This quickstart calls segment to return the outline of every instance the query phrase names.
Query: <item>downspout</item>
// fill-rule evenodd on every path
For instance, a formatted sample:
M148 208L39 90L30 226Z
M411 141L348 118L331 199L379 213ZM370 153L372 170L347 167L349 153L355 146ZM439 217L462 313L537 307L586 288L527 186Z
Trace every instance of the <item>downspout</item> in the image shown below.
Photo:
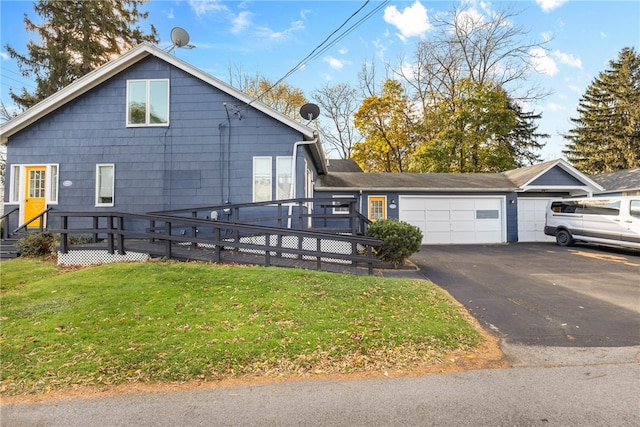
M299 141L294 143L292 155L291 175L290 200L296 198L296 188L297 178L296 174L297 168L297 155L298 147L302 145L309 145L318 143L318 139L316 136L313 140L307 141ZM293 203L289 203L288 220L288 228L291 228Z

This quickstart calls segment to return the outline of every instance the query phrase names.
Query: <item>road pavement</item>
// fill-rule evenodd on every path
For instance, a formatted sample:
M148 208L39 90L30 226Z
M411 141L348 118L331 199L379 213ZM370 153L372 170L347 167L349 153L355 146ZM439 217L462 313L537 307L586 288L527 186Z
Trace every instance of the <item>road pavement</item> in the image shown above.
M46 426L50 427L125 426L149 427L170 426L492 426L637 426L640 419L640 364L626 364L558 367L554 368L516 368L483 370L415 377L384 378L357 380L336 380L296 381L273 384L195 390L183 392L120 395L97 399L83 399L3 406L0 420L3 426L21 427Z

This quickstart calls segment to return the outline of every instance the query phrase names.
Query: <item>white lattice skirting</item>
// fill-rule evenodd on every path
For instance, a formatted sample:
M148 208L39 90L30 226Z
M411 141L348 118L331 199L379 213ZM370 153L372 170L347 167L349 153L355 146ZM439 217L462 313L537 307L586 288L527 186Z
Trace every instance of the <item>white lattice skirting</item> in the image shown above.
M150 258L149 254L145 253L127 251L126 255L121 255L117 253L111 254L105 250L69 250L66 254L64 253L58 252L58 258L57 265L67 265L65 266L80 265L84 266L120 262L147 262Z

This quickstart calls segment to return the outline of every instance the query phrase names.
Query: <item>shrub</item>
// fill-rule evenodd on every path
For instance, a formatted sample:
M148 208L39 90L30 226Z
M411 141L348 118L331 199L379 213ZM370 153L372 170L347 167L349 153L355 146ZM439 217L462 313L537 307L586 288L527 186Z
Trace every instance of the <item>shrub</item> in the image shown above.
M383 242L378 254L380 258L386 261L392 262L396 267L401 264L411 255L420 250L423 234L419 228L402 221L390 219L381 220L369 225L366 232L367 236L381 240Z
M56 236L47 232L43 232L41 233L30 233L25 236L16 243L16 251L22 256L41 256L55 254L57 245Z

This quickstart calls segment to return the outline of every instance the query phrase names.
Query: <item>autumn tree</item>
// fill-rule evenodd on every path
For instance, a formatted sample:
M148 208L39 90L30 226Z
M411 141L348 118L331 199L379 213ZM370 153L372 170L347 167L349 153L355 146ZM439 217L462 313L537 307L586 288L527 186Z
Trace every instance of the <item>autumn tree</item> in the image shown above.
M351 157L354 145L357 141L359 136L353 122L353 117L358 107L357 90L348 84L338 84L334 86L327 85L321 89L315 90L312 96L314 100L320 108L322 118L326 120L326 124L320 126L321 139L326 148L328 153L336 152L341 159L348 159Z
M229 84L241 91L281 113L297 120L301 119L299 112L301 106L307 103L307 101L303 91L284 82L274 83L261 74L250 75L238 67L234 68L230 67L228 71Z
M620 53L618 59L609 62L610 68L600 73L587 88L585 93L581 98L577 109L578 117L570 119L575 126L564 137L569 141L563 153L575 167L586 173L592 174L640 167L640 55L632 48L624 48Z
M421 127L419 147L421 171L469 171L500 170L504 168L523 166L538 159L536 151L545 145L540 141L549 136L537 132L535 121L541 118L539 114L522 110L523 101L534 101L545 96L545 92L529 82L529 78L534 69L530 53L544 48L545 42L528 41L526 31L512 22L518 13L511 8L495 11L489 16L481 15L468 3L456 7L448 13L435 16L435 27L431 36L419 41L412 63L402 60L403 66L395 70L396 77L403 82L414 108L418 108L423 122ZM488 157L482 155L484 148L498 144L501 149ZM498 117L509 118L504 123L494 120ZM506 161L504 155L513 156L513 161ZM495 101L496 105L486 104Z
M381 95L372 95L366 98L354 116L354 124L364 139L353 146L352 159L356 161L365 172L406 172L412 170L412 159L415 149L416 137L414 133L416 129L410 103L401 84L397 80L387 79L384 83Z
M27 54L22 54L9 45L5 46L10 56L16 60L22 75L35 80L37 86L34 92L30 93L23 87L21 93L10 92L11 99L22 108L28 108L112 59L133 46L144 41L158 43L157 32L152 24L150 34L145 34L137 25L138 20L147 18L148 12L142 12L137 8L148 0L139 0L87 1L81 0L40 0L33 4L35 12L42 20L41 24L24 15L26 31L36 33L37 37L30 40L27 45Z

